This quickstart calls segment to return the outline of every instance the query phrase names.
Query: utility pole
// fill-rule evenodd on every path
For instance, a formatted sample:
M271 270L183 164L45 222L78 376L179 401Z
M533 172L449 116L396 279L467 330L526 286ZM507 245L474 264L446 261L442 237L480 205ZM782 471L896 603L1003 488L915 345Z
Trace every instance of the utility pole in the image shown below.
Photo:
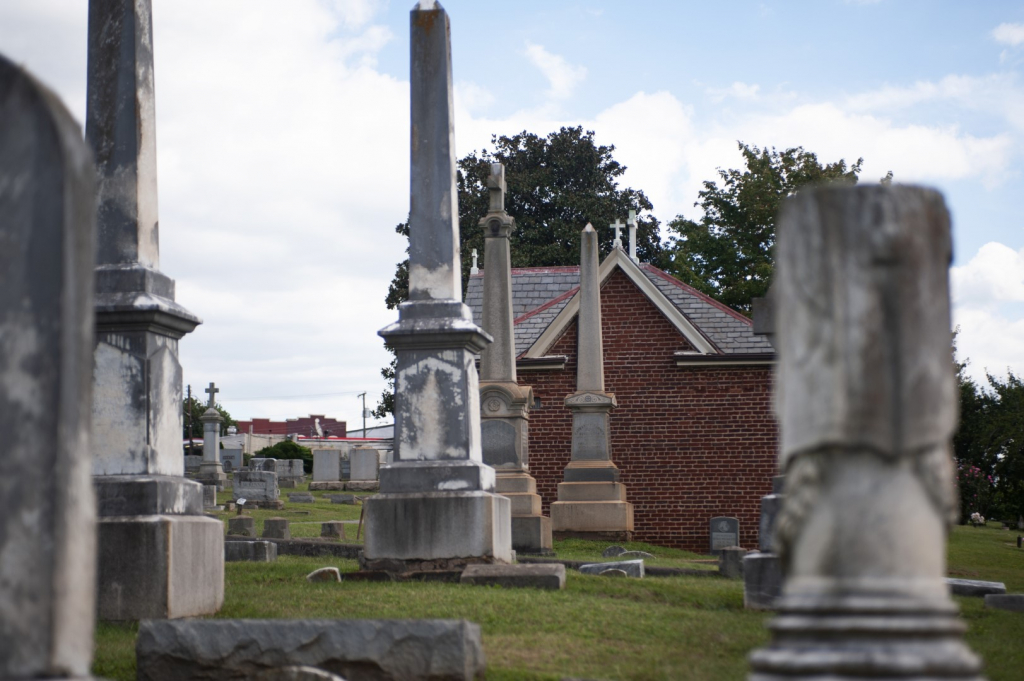
M357 396L358 397L362 398L362 419L363 423L362 436L365 440L367 430L366 421L368 415L368 411L365 403L366 391Z
M191 387L189 384L187 388L186 417L186 425L188 434L189 446L189 455L192 455L192 449L193 443L192 438L193 434L192 423L192 406Z

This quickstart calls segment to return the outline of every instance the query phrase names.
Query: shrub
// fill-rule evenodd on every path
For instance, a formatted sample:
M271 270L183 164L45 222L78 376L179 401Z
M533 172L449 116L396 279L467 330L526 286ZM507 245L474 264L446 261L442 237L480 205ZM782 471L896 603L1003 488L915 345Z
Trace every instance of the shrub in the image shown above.
M276 444L257 451L252 458L272 458L280 460L295 459L301 459L304 463L304 471L307 473L312 473L313 461L312 449L300 445L290 440L285 440Z

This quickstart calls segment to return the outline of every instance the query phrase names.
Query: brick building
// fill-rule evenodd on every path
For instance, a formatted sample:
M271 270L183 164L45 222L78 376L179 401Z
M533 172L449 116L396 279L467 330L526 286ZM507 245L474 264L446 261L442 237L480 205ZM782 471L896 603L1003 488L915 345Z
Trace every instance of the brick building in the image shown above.
M249 420L238 420L237 425L238 433L243 434L251 432L255 434L280 435L297 434L303 436L312 436L316 434L316 422L319 418L319 424L325 435L337 437L347 437L346 422L327 417L323 415L308 415L310 416L282 421L271 421L270 419L256 418Z
M775 353L765 338L753 334L750 320L650 265L634 263L621 249L614 249L600 267L602 321L606 391L616 394L618 406L611 414L612 459L619 468L635 511L635 539L707 553L710 517L731 516L739 518L742 546L756 549L760 498L770 492L776 464L777 428L771 409L771 367ZM533 388L535 402L530 418L529 464L547 513L570 456L572 414L562 401L575 390L579 267L512 269L518 381ZM471 276L465 299L479 324L483 289L482 272Z

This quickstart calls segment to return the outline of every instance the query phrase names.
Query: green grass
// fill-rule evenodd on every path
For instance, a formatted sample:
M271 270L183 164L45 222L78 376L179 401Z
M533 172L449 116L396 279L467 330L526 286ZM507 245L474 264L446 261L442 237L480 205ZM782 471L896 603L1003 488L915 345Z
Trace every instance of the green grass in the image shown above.
M247 510L243 513L255 519L257 536L262 536L264 519L282 517L290 521L289 526L292 538L319 538L321 533L321 522L333 520L359 521L361 505L333 504L330 500L330 495L347 493L345 492L312 492L316 500L313 504L288 503L287 493L308 492L308 482L293 489L281 489L281 499L285 501L286 507L282 510ZM356 540L357 524L353 523L345 526L345 543L362 543ZM237 515L235 511L212 511L212 515L225 521L225 533L227 530L226 520ZM217 493L218 504L222 504L232 499L232 493L228 491ZM352 492L359 498L373 494L368 492Z
M226 600L218 618L463 618L482 625L489 680L553 681L568 676L610 680L745 679L747 653L769 640L764 625L771 615L743 610L741 582L697 577L650 578L642 580L611 579L568 572L566 590L558 592L475 587L434 583L374 583L308 584L303 577L316 568L333 565L348 573L358 567L353 560L281 556L275 564L233 563L226 564ZM1006 582L1009 591L1024 591L1024 551L1016 550L1016 533L990 528L958 527L950 539L949 564L953 575ZM1024 614L985 610L980 599L957 598L969 627L967 641L986 661L986 673L991 681L1018 679L1024 664ZM99 624L94 672L109 679L134 679L134 626ZM632 542L625 548L650 551L657 557L647 563L686 567L700 566L698 554ZM606 543L569 540L555 543L559 559L597 560ZM332 520L358 516L359 508L318 503L309 509L319 522L321 513L333 514Z

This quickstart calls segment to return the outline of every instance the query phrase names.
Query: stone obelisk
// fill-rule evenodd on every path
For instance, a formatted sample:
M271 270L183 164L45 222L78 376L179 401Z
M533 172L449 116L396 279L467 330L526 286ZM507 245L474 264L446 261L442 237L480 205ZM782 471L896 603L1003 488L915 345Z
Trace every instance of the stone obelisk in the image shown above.
M482 326L495 340L480 353L480 387L482 446L483 461L496 469L496 491L511 500L513 550L522 553L544 554L552 551L551 520L541 514L541 498L536 492L536 481L529 473L528 445L529 439L529 409L533 402L532 387L517 384L512 301L512 282L509 238L515 227L514 220L505 210L504 202L506 187L503 164L493 162L488 180L489 211L480 221L485 237L485 259Z
M409 264L409 301L400 305L399 321L379 331L396 353L394 462L380 470L380 494L365 500L366 532L362 562L363 568L399 572L451 568L475 562L511 562L510 501L494 493L495 470L481 461L479 383L475 362L477 354L492 340L473 323L470 309L462 303L451 66L448 15L438 3L424 0L411 12L411 187Z
M3 435L2 463L9 473L0 479L0 679L88 679L93 653L95 588L96 514L91 478L89 440L92 373L95 206L93 159L78 125L57 97L22 69L0 55L0 285L0 431Z
M97 209L96 328L93 413L93 469L99 507L99 617L122 620L194 616L217 612L223 600L223 529L221 523L203 515L202 484L185 479L182 446L182 371L178 359L178 340L201 321L174 301L174 281L159 270L152 21L150 0L91 0L89 4L87 138L95 153L97 169Z
M801 679L980 679L980 662L962 641L964 628L945 582L946 535L957 514L951 440L957 421L957 391L952 361L948 277L951 249L949 217L941 195L918 187L827 187L799 193L784 203L778 223L774 288L777 364L775 403L780 426L780 467L785 473L786 496L776 522L776 541L785 577L771 644L751 654L752 680Z
M220 456L220 431L223 418L216 408L216 393L220 392L212 381L204 391L210 395L206 411L200 416L204 431L204 439L203 458L197 478L205 484L215 485L219 491L223 491L226 485L227 476L224 472Z
M620 481L620 472L611 459L609 413L616 405L615 395L604 390L603 359L597 233L589 223L581 235L580 300L577 322L577 391L565 398L565 405L572 410L573 419L571 460L564 472L564 481L558 485L558 501L551 504L551 520L556 538L568 536L622 541L631 540L633 529L633 505L626 501L626 488Z

